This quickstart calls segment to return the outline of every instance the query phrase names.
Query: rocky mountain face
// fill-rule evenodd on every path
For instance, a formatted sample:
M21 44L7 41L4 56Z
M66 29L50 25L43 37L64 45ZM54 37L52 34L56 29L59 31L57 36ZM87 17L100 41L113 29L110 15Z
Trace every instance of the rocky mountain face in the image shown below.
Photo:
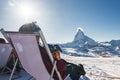
M92 57L96 56L94 57L99 56L107 57L110 56L119 56L120 54L120 40L112 40L109 42L98 42L94 40L86 35L84 33L81 29L78 29L73 41L68 43L62 44L60 44L61 48L63 49L64 53L75 56L94 56Z

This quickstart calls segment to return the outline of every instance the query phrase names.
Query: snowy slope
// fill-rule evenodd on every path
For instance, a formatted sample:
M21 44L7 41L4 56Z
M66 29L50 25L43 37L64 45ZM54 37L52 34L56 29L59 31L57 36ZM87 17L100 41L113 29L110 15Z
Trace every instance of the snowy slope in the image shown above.
M120 59L119 57L106 58L98 57L100 58L85 57L80 57L70 56L65 54L61 54L61 58L65 59L68 63L69 62L76 64L81 64L79 63L83 64L84 67L87 74L85 75L91 80L120 80ZM31 76L25 72L21 71L22 72L18 73L20 77L17 79L13 79L16 80L28 80ZM8 80L9 75L7 74L3 76L0 76L0 80ZM69 80L71 79L66 79ZM117 79L118 77L119 79Z
M84 65L85 69L85 70L87 74L86 76L90 78L90 80L120 80L120 58L119 57L105 58L100 57L98 58L84 57L80 57L70 56L65 54L61 54L62 58L69 62L77 64L81 64L80 63ZM119 79L117 79L118 77Z

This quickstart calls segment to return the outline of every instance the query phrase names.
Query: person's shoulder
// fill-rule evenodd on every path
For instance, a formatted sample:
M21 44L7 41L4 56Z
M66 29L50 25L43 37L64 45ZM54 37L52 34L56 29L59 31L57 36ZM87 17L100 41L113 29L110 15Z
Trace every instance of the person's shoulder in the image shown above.
M60 61L66 63L67 65L67 61L63 59L60 59Z
M60 60L67 62L65 60L61 58Z

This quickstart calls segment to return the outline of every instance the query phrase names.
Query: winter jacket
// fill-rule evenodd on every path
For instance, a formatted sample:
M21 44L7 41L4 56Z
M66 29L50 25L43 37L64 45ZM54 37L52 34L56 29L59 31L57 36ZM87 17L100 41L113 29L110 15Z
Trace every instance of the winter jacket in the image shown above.
M56 59L55 60L57 61L56 66L57 64L57 68L62 78L62 80L64 80L66 77L67 76L66 71L67 70L66 61L63 59L58 59L60 60ZM56 77L56 72L54 78L55 80L59 80L57 76Z

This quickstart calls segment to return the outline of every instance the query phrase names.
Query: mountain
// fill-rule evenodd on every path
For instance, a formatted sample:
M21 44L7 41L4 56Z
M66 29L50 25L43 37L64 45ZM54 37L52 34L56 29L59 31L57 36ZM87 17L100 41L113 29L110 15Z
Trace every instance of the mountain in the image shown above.
M81 47L87 45L91 46L95 46L99 44L96 42L96 41L89 37L85 35L83 31L79 28L78 29L73 41L65 44L63 44L63 46L70 47Z
M73 41L71 42L66 43L64 44L60 44L60 45L63 50L65 54L67 54L75 56L94 56L92 57L101 56L111 56L120 55L120 40L112 40L109 42L98 42L96 41L84 34L83 30L80 28L78 28Z

